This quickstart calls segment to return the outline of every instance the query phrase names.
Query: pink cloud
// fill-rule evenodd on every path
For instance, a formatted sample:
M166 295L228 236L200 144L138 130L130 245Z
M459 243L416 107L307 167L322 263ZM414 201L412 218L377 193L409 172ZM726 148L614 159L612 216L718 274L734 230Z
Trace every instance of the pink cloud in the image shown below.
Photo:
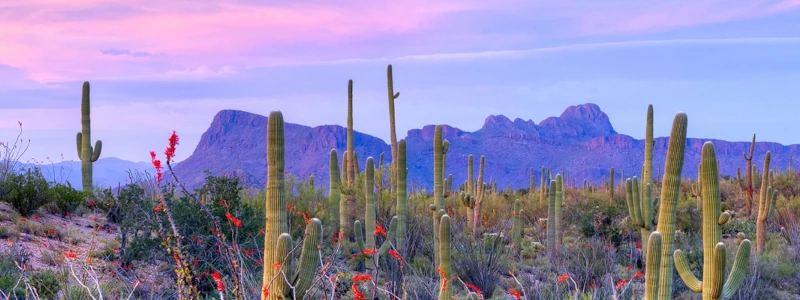
M128 13L115 14L116 18L107 18L84 12L91 9L112 13L113 9L123 7L118 1L85 0L65 2L50 0L31 0L5 4L15 12L0 22L0 63L25 70L32 79L41 81L91 78L144 72L157 65L174 69L198 68L204 66L245 65L257 62L263 63L280 59L259 57L257 50L303 44L325 47L344 45L355 40L383 35L413 33L430 26L437 17L447 13L471 9L470 5L453 2L428 2L420 0L410 2L372 2L350 1L348 5L299 4L280 7L221 1L206 2L201 5L193 1L177 1L164 5L154 1L134 5ZM100 52L107 49L118 49L134 52L159 54L155 57L144 55L106 55Z

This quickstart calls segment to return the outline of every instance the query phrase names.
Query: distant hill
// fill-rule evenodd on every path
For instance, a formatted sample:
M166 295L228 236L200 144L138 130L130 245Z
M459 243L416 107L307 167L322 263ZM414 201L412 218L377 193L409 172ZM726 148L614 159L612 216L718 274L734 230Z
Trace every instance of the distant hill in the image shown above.
M569 106L559 117L550 117L537 124L530 120L517 119L513 121L502 115L493 115L486 118L482 128L473 133L443 125L444 136L451 144L447 157L446 174L453 174L455 183L460 184L466 180L467 156L473 153L477 169L478 158L482 155L486 157L486 182L494 178L501 189L509 182L515 188L528 188L528 168L534 168L538 186L541 166L552 168L555 173L564 170L580 184L586 179L599 183L614 166L618 180L623 170L628 177L640 172L643 161L644 143L627 135L616 133L607 115L595 103ZM223 110L216 115L191 156L175 166L176 173L187 186L195 187L202 183L206 169L215 174L238 175L249 186L263 188L266 181L266 131L267 117L239 110ZM301 176L315 175L316 184L327 185L329 176L329 151L336 148L340 157L346 147L346 128L336 125L310 127L286 122L286 171ZM407 136L409 181L431 187L433 182L432 141L435 125L429 125L419 129L408 130ZM688 138L684 175L691 178L696 178L702 144L706 141L714 142L723 175L735 175L736 168L745 165L741 154L749 150L749 142L730 142L719 140ZM784 169L792 156L800 157L800 145L783 146L777 143L757 142L754 163L761 168L765 151L772 151L772 166ZM387 165L391 160L390 146L381 139L355 131L355 143L361 169L368 157L378 158L383 151ZM654 172L663 168L667 145L667 137L656 138L654 153ZM357 129L364 125L355 124Z
M95 186L116 187L118 184L125 185L129 179L128 170L137 170L140 172L148 172L152 174L154 171L151 164L146 162L133 162L113 157L99 158L93 165L93 182ZM69 182L76 189L82 189L81 168L81 161L64 161L62 162L47 164L27 164L25 163L17 165L23 170L32 167L39 167L47 180L59 182Z

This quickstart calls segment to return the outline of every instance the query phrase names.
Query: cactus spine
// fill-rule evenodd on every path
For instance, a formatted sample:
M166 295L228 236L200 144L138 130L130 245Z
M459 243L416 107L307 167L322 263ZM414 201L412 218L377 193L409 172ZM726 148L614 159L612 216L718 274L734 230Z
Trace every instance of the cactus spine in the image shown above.
M408 212L407 191L406 147L407 147L405 139L401 139L398 143L397 176L397 188L396 192L397 198L397 202L396 213L398 218L397 241L397 247L402 255L407 255L406 250L405 238L407 229L407 216Z
M521 248L522 226L521 218L520 213L521 215L521 201L517 198L514 203L512 215L513 219L512 237L512 241L515 253L519 254Z
M689 268L688 260L680 249L674 251L675 266L681 278L689 289L702 294L704 300L728 298L736 291L744 278L745 272L749 263L750 249L750 241L745 239L740 243L735 260L727 281L723 283L726 251L725 244L721 242L721 225L725 224L731 217L727 212L721 214L721 207L719 185L719 176L714 147L711 142L707 142L703 145L702 154L702 169L701 173L703 177L702 197L703 201L703 254L704 258L703 271L703 282L694 276Z
M268 143L267 148L268 174L266 190L266 212L264 254L265 265L270 266L277 264L281 266L280 268L264 268L263 273L262 291L269 291L269 299L302 299L313 281L319 259L319 253L318 249L322 238L322 225L319 219L313 218L306 227L299 264L295 274L288 278L283 278L282 273L291 274L292 264L292 259L287 257L292 246L292 239L288 233L288 221L286 207L284 172L285 167L284 130L284 120L281 112L275 111L269 115L267 134ZM294 288L290 287L290 283Z
M82 179L82 191L92 192L93 187L93 162L98 161L102 148L102 140L97 140L94 149L91 145L91 129L90 106L90 86L89 82L84 82L82 89L81 118L81 132L77 133L76 143L77 145L77 152L81 161Z
M765 236L766 224L767 218L772 206L772 202L767 198L772 196L771 186L769 180L769 168L771 156L771 152L767 151L765 156L764 167L760 192L759 207L756 225L756 253L761 254L764 249L765 241L766 237Z
M387 68L387 85L388 91L389 113L390 131L391 155L392 161L390 173L391 173L391 188L393 192L398 188L397 184L398 166L397 160L398 156L398 143L396 134L395 119L395 108L394 101L399 97L400 93L394 93L393 80L392 65L390 64Z
M662 240L658 294L658 299L672 299L673 272L674 268L673 259L675 231L677 203L680 191L680 185L682 169L684 162L686 143L686 135L688 123L688 117L684 112L679 112L674 119L669 140L667 154L661 191L659 215L657 223L657 230L662 236ZM648 259L646 268L649 269L655 267Z
M439 244L439 266L441 274L440 283L440 289L439 300L450 300L452 297L452 284L448 284L448 280L452 277L452 272L450 260L451 256L450 248L451 234L450 230L451 226L451 221L449 215L443 214L439 223L438 235L441 240Z

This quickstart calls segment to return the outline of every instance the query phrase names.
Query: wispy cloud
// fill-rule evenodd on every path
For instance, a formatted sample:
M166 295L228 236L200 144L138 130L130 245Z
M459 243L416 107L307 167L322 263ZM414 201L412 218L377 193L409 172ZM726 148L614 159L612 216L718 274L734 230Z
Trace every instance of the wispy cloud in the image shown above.
M126 55L136 57L149 57L154 55L154 54L144 51L134 51L127 49L118 49L113 48L109 49L101 50L100 52L105 55L117 56L120 55Z

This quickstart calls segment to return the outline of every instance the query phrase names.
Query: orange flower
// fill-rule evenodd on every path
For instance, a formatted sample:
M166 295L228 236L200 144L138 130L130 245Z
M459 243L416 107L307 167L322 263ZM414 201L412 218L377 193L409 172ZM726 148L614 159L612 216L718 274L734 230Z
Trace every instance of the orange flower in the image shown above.
M357 275L354 275L352 279L354 281L352 282L365 281L370 281L372 280L371 275L367 274L361 274Z
M468 288L472 290L477 294L481 296L482 296L482 292L478 287L473 284L469 283L465 283Z
M561 283L569 279L570 278L568 274L564 274L562 275L558 278L558 282Z
M353 283L352 286L353 292L356 300L366 300L366 298L364 294L359 290L357 284Z
M378 234L386 236L387 234L387 233L383 227L379 224L376 224L376 227L374 233L375 236L380 235Z
M390 256L394 257L397 261L402 263L402 258L398 252L392 249L391 248L388 252Z
M236 218L228 212L226 212L225 216L234 226L238 227L242 227L242 222Z
M75 253L70 250L68 251L63 252L64 256L68 258L75 258L77 257L76 253Z
M517 299L521 299L521 293L518 291L514 289L510 289L507 291Z
M167 164L171 162L175 155L176 145L178 145L179 138L178 137L175 130L173 132L169 139L169 146L166 148L165 153L167 161Z
M637 271L633 276L632 278L634 279L640 277L644 276L643 275L641 271Z
M620 289L622 287L627 283L627 280L626 279L622 279L620 280L619 280L616 286L616 289Z
M376 248L371 248L363 251L362 252L363 255L370 255L378 252L378 249Z
M221 274L217 271L215 271L212 275L217 287L217 289L219 292L223 292L224 290L224 283L221 278Z

